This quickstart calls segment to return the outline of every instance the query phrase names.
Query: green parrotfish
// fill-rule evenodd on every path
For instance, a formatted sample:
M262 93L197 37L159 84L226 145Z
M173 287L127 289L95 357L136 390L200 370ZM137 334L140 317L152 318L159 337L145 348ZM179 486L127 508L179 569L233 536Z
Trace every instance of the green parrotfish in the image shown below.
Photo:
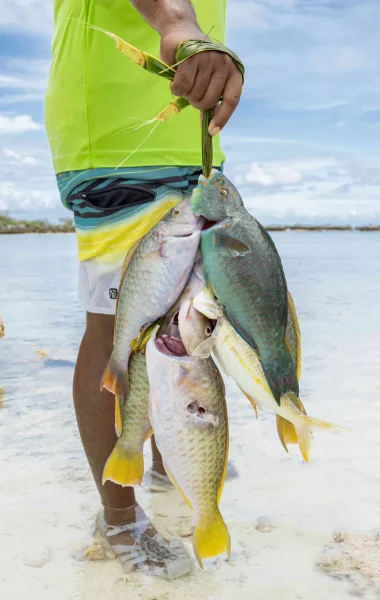
M242 199L237 190L221 172L215 172L207 179L201 176L192 196L192 208L195 216L202 216L213 225L202 232L201 247L207 284L222 305L231 324L249 345L258 352L267 381L275 399L279 406L287 394L299 396L299 387L295 365L285 339L288 319L288 293L286 280L280 257L273 241L261 224L245 209Z

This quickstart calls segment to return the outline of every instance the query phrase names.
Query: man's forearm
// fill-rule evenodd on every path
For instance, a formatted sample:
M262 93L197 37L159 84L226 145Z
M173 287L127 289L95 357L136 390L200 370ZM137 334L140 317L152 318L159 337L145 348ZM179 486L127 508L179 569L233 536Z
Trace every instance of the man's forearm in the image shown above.
M199 28L193 8L190 0L130 0L137 10L146 21L162 36L174 29L181 26L186 23L194 25L194 28Z

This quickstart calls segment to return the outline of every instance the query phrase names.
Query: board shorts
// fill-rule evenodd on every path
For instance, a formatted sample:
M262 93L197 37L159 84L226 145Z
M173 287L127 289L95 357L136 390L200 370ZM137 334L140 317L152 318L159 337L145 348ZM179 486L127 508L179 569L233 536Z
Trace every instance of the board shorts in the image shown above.
M172 207L191 194L202 171L200 167L140 167L125 169L97 169L68 172L57 175L57 181L63 204L73 212L77 240L79 263L79 300L87 312L114 315L123 263L130 248L153 228Z

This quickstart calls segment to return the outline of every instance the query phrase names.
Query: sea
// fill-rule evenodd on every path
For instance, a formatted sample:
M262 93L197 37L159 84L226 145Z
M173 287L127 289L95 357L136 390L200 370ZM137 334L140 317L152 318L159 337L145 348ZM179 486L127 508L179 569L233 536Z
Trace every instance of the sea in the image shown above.
M309 415L341 425L345 430L315 432L309 465L304 463L296 446L286 454L278 439L273 414L260 413L258 420L251 406L230 380L226 381L230 428L230 460L235 474L227 480L220 508L233 538L231 560L213 562L202 572L195 563L190 576L171 582L125 573L117 560L83 560L84 551L93 545L99 502L77 431L71 393L74 365L84 326L84 313L77 299L77 264L75 235L69 234L0 235L0 315L5 325L5 337L0 342L0 596L6 600L192 600L342 600L354 597L380 598L380 291L380 233L284 231L272 234L282 260L301 326L303 363L300 395ZM178 537L191 522L191 514L176 491L152 494L145 483L137 496L159 530L168 537ZM191 553L191 538L183 536L182 540Z

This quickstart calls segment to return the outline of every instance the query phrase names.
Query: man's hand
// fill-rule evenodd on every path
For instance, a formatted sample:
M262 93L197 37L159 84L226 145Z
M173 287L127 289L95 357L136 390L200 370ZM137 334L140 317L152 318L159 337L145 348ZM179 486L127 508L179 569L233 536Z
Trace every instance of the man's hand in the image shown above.
M215 51L205 51L188 59L179 66L174 80L171 85L171 92L177 96L183 96L196 108L202 111L215 107L222 97L222 103L216 108L215 115L210 124L209 131L211 135L216 135L227 123L239 103L242 90L242 75L230 57L226 54ZM198 25L190 0L131 0L144 19L158 32L161 38L161 59L171 66L175 63L175 53L180 43L191 40L208 40Z
M243 84L242 75L229 55L216 51L206 51L193 56L179 65L175 78L171 85L171 90L174 95L184 97L196 108L202 111L215 107L222 97L222 102L216 109L215 115L210 124L209 131L211 135L216 135L227 123L239 103ZM182 28L171 32L161 38L161 59L168 64L174 64L174 58L175 52L180 43L185 41L199 39L208 40L201 30L191 26L189 27L183 26Z

